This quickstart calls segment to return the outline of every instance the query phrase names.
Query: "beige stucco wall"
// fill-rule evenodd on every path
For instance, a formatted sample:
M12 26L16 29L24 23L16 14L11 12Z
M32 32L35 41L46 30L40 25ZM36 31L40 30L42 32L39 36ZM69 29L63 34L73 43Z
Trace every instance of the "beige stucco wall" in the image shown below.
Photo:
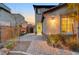
M46 13L49 15L61 15L66 14L71 11L68 11L67 7L65 7L67 6L63 7L53 11Z
M51 18L51 16L48 17L50 18L46 17L45 18L43 24L43 33L48 35L49 34L56 34L60 33L60 17L61 16L57 15L53 18L55 19Z

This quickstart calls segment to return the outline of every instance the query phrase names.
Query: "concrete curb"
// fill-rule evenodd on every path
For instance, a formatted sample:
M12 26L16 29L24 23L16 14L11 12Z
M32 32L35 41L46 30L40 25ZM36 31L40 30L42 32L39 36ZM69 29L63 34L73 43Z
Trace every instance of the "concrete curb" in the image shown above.
M15 53L16 56L17 52L20 56L20 54L27 55L33 55L22 51L9 51L9 53Z

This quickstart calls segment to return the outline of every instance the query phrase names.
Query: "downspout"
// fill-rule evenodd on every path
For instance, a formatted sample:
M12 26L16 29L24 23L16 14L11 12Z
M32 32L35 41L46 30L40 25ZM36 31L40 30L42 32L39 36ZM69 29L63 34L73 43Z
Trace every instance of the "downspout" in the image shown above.
M45 18L43 13L42 15L42 21L41 19L42 27L42 34L44 34L43 31L43 22Z
M1 25L0 27L0 44L1 42Z

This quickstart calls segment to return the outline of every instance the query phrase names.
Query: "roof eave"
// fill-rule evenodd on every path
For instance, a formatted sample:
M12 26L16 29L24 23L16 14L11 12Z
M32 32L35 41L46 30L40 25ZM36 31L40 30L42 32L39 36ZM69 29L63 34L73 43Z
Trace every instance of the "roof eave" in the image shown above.
M63 3L65 4L62 4L58 6L52 8L44 12L43 14L45 14L49 12L54 11L62 7L67 6L67 3Z

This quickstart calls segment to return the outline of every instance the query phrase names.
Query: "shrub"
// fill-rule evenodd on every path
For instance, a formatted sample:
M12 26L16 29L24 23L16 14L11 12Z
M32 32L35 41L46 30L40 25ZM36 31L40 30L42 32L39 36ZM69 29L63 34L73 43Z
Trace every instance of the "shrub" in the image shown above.
M11 40L6 43L5 48L10 49L12 49L14 47L15 43L13 40Z
M79 49L79 42L78 44L77 39L75 35L69 35L61 34L57 34L55 35L48 35L47 43L50 45L57 45L62 48L66 48L72 50ZM73 40L73 38L74 38L74 39Z
M56 45L60 39L60 36L58 35L48 35L47 43L50 45Z
M79 52L79 43L77 39L75 38L73 38L75 39L71 38L68 43L69 47L70 50Z

